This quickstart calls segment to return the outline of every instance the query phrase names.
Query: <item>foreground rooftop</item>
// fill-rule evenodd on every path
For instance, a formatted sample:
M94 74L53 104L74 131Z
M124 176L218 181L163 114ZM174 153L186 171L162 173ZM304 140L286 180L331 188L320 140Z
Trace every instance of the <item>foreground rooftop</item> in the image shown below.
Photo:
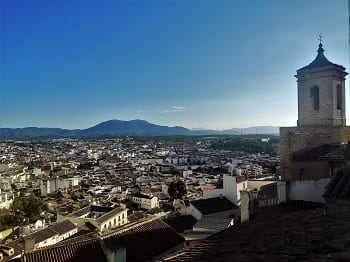
M188 243L188 248L184 249L182 253L173 257L169 257L166 261L244 261L350 261L350 217L337 217L324 215L324 209L317 209L313 210L304 210L293 212L280 216L270 216L260 217L243 224L238 224L206 239Z

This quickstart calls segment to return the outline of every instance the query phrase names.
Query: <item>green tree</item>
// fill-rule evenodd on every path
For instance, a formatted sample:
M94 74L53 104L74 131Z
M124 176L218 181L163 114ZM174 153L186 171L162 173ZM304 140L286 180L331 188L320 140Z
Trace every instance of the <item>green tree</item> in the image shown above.
M7 230L5 229L11 228L15 226L21 225L23 222L23 216L19 215L6 214L1 216L0 217L0 231Z
M25 197L15 198L12 205L13 214L22 216L28 218L30 222L34 222L36 220L40 218L40 214L44 211L48 211L48 204L43 202L33 195L29 196L31 197Z
M13 211L16 212L21 212L23 209L23 205L21 200L19 199L21 198L15 198L12 204Z
M17 186L15 184L11 184L11 187L13 191L17 192L18 190Z
M180 181L172 182L170 184L168 190L169 195L174 199L182 199L182 198L186 193L186 187L184 183L185 182L178 180Z

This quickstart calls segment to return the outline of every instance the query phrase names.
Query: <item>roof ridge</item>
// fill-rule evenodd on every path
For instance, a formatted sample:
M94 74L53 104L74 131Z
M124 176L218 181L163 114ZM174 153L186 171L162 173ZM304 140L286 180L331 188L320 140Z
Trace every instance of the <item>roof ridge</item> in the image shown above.
M42 252L53 249L57 249L69 247L74 246L82 246L89 243L86 242L91 242L99 240L95 237L96 238L84 240L77 242L67 243L63 245L50 245L31 251L25 253L28 254L38 252Z

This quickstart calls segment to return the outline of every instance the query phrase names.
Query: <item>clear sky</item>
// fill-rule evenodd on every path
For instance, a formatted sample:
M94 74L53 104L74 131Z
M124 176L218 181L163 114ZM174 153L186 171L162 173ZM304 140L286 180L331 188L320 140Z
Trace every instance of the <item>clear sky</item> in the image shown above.
M147 1L11 1L1 0L1 56L0 119L2 127L23 127L27 126L77 128L85 128L106 120L115 119L127 120L142 119L158 124L221 129L259 125L274 125L287 126L296 125L297 115L297 94L295 74L297 69L310 63L316 56L318 33L323 32L325 54L329 60L349 68L348 11L347 0L310 0L202 1L198 0L186 1L169 0ZM347 89L347 109L349 109L349 98Z

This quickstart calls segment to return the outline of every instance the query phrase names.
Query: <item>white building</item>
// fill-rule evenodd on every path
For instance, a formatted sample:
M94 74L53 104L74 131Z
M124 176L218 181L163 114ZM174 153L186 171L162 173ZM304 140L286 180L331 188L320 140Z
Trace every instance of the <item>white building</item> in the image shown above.
M50 178L40 179L40 186L41 196L45 196L58 190L65 190L73 187L78 185L81 179L79 176L66 176L64 177L60 176L56 176L58 177Z
M159 207L159 202L157 197L152 195L137 194L133 194L131 199L133 203L137 204L140 208L148 210Z
M66 216L59 215L58 213L57 220L60 221L67 219L74 223L75 223L79 226L89 223L92 226L97 229L101 232L113 228L124 225L128 223L127 214L127 209L122 208L118 207L112 207L96 206L92 205L81 209Z
M192 175L193 173L193 171L191 170L184 170L183 173L183 177L186 178Z
M240 191L246 189L248 186L248 182L245 176L233 176L224 174L223 179L223 188L215 189L204 189L203 192L203 198L205 199L223 196L227 198L229 200L236 205L240 205L241 198Z
M32 234L27 236L25 241L30 243L30 249L36 249L55 244L77 233L78 229L76 225L70 221L69 220L65 220L53 226L43 229Z

